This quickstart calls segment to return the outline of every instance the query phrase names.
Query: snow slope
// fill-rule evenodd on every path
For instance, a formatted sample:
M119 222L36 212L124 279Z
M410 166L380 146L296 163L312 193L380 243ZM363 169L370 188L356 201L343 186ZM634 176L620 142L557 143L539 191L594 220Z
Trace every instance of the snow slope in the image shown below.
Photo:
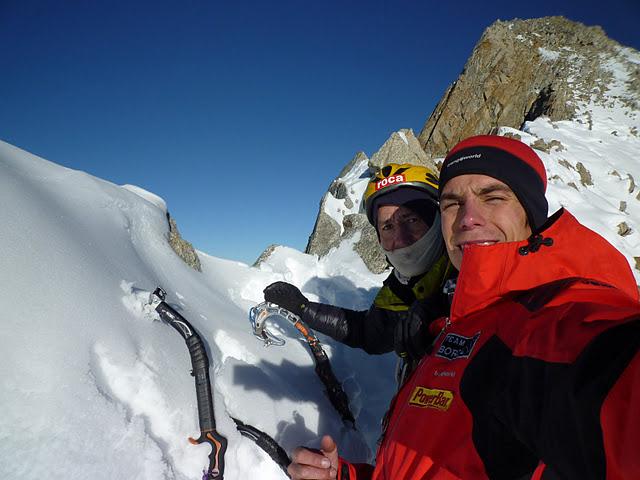
M121 187L54 164L0 142L0 256L2 321L0 325L2 415L0 419L0 479L196 479L207 462L208 446L190 446L186 437L199 435L194 388L187 348L175 331L156 320L144 306L149 292L160 284L168 291L168 301L181 311L200 332L211 352L218 429L229 438L225 479L282 479L286 476L253 443L236 433L230 414L271 434L288 450L299 443L316 443L319 431L331 433L342 441L346 454L364 460L370 457L379 419L393 391L393 357L370 358L341 346L327 345L337 376L343 380L361 429L356 432L345 428L324 394L306 347L285 324L281 328L288 341L286 346L266 348L251 334L246 310L260 300L263 287L280 278L301 285L311 298L366 309L381 279L368 273L362 263L347 251L337 251L322 261L282 247L259 269L201 254L203 273L190 270L167 245L166 207L161 199L138 188Z
M601 59L603 69L611 76L602 87L602 93L592 92L589 100L575 101L577 107L576 118L571 121L550 122L547 118L540 118L526 124L523 132L514 131L526 142L535 147L540 141L550 147L548 152L538 151L547 168L549 208L550 214L561 207L566 207L583 223L603 236L625 255L635 275L636 281L640 285L640 95L635 78L640 62L640 52L620 46L615 57ZM511 129L501 129L503 133Z

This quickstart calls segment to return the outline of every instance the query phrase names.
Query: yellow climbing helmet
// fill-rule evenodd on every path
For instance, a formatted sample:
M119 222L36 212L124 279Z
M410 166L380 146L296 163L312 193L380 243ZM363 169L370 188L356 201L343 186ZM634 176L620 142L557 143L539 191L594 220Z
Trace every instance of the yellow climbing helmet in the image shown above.
M375 225L374 210L374 205L377 199L382 196L401 188L411 188L423 194L437 206L438 198L438 179L435 172L429 168L424 166L405 163L405 164L390 163L377 170L373 177L369 182L364 194L364 203L368 220L373 225Z

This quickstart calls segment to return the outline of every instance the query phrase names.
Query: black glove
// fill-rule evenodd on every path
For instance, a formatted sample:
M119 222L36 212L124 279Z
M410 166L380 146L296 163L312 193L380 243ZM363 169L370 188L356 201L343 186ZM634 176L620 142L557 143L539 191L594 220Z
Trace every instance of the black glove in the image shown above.
M276 304L281 307L299 316L301 316L304 309L309 301L300 291L297 287L288 283L279 281L271 284L263 290L265 301Z
M420 360L431 348L434 337L429 331L429 326L436 316L432 310L428 306L421 302L416 301L411 306L406 316L404 316L396 323L394 331L394 349L399 356L408 360Z

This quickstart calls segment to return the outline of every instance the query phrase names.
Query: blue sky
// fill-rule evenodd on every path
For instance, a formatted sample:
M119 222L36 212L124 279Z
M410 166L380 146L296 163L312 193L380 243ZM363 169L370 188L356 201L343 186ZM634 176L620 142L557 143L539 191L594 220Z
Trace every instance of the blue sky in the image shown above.
M548 2L318 1L286 0L231 2L208 0L162 1L0 0L0 139L62 165L83 171L118 184L135 184L164 197L184 236L200 250L215 256L252 263L269 243L285 244L303 251L314 224L320 199L342 167L360 150L371 156L395 129L413 128L417 135L447 86L456 78L485 28L495 20L560 15L591 25L601 25L611 38L640 50L640 3L636 0Z

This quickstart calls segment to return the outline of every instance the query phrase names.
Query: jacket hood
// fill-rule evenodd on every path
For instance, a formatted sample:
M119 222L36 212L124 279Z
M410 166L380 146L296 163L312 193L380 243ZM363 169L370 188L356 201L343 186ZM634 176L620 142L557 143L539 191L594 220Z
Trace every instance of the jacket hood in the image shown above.
M541 230L525 241L500 243L489 246L470 246L465 250L451 310L452 320L481 309L511 292L527 290L552 281L573 277L579 277L610 285L622 291L637 301L639 295L635 279L626 258L606 240L598 234L581 224L568 211L561 209L552 216Z

